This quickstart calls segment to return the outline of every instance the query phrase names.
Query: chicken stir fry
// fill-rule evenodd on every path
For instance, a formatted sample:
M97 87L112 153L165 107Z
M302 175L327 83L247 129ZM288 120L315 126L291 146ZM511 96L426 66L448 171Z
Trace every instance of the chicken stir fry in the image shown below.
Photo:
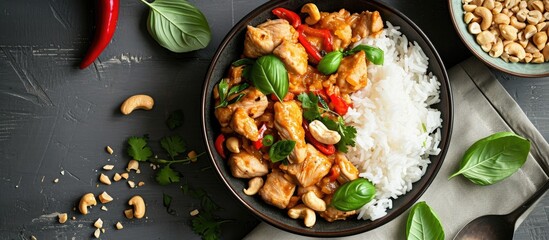
M290 217L299 217L298 211L312 212L329 222L345 219L356 214L356 209L340 205L345 194L337 191L351 184L361 184L358 170L346 157L347 148L355 144L356 129L351 126L346 126L343 117L352 105L349 94L365 87L368 83L367 70L369 64L383 64L383 52L377 47L356 44L362 39L377 36L383 29L383 23L379 12L351 13L344 9L336 12L318 12L317 7L309 3L302 9L310 16L303 23L298 14L282 7L273 9L274 18L256 26L248 26L245 36L243 58L236 61L231 65L226 78L222 79L215 88L213 96L216 102L215 115L221 127L221 132L216 140L216 150L227 162L233 177L247 179L262 179L257 193L265 202L278 208L287 210ZM305 222L305 226L312 227L314 223L309 217ZM366 199L374 196L358 196Z

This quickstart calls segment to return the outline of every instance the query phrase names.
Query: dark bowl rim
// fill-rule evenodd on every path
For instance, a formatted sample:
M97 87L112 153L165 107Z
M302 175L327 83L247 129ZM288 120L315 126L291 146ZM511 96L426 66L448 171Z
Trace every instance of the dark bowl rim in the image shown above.
M409 209L425 192L436 177L444 161L450 144L453 126L454 105L451 87L448 75L443 61L432 43L422 30L412 21L402 13L394 8L378 1L358 0L359 1L366 1L377 8L385 8L390 12L403 19L424 41L435 57L435 61L438 62L441 68L442 76L439 76L438 81L446 85L448 97L448 108L446 113L449 120L442 129L443 133L448 137L438 157L439 161L429 164L430 169L434 167L431 177L426 180L424 187L419 189L416 195L398 209L390 209L394 213L389 217L383 217L374 221L376 225L367 225L342 231L323 232L305 231L303 229L293 227L287 224L280 223L267 215L257 210L243 199L239 197L238 193L230 185L227 179L223 177L222 173L223 169L216 163L213 147L209 145L206 115L210 113L206 109L206 104L210 96L208 94L208 88L213 71L226 46L237 34L238 30L246 26L249 21L269 9L279 6L289 0L273 0L265 3L259 6L246 15L236 24L231 29L225 36L219 45L211 61L206 74L202 89L201 110L203 140L207 151L218 176L235 198L257 217L271 225L282 230L301 235L313 237L336 237L349 236L369 231L379 227L393 220Z
M480 60L491 67L511 75L519 77L530 78L538 78L545 77L549 76L549 72L545 73L535 74L530 74L518 72L507 69L488 61L484 60L484 52L480 53L477 49L475 49L469 44L465 38L464 34L459 28L459 23L455 20L456 12L452 5L452 0L447 0L450 15L453 26L463 44Z

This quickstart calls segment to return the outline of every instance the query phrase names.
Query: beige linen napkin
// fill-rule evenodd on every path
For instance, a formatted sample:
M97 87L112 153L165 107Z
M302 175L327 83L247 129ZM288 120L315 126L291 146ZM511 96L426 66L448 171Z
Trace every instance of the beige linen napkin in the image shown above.
M444 163L435 179L419 201L426 201L438 215L444 228L447 239L452 239L459 230L470 221L479 216L487 214L505 214L516 208L537 190L545 181L548 177L549 170L548 165L549 145L528 119L517 104L495 78L487 67L475 58L471 58L448 70L454 101L454 124L451 143ZM531 140L533 145L528 159L522 168L510 177L499 183L489 186L477 186L460 176L449 181L447 178L458 169L461 158L468 147L477 140L499 131L512 131ZM405 239L406 220L409 212L408 210L394 220L372 231L339 239ZM261 224L248 234L244 239L312 239L283 231L265 223Z

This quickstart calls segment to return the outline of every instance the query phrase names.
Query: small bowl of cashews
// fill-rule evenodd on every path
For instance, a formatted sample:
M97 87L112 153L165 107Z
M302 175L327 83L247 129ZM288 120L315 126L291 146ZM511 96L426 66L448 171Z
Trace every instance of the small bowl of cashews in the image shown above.
M449 7L453 22L458 34L466 45L477 57L490 66L504 72L521 77L542 77L549 76L549 0L449 0Z

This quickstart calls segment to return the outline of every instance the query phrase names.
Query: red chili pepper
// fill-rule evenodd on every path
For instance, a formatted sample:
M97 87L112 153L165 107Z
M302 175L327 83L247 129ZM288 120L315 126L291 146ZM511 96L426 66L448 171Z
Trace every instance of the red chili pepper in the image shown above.
M312 58L311 61L316 64L317 63L322 59L322 56L318 50L308 41L306 37L303 33L303 29L304 28L300 27L298 29L298 40L305 49L309 56Z
M215 148L218 153L219 154L220 154L222 158L226 158L225 152L224 149L225 136L223 134L219 134L215 141Z
M84 69L94 62L96 59L107 46L110 42L115 32L119 13L119 0L99 0L97 7L98 14L97 14L95 35L86 55L83 59L80 65L80 69Z
M312 144L315 148L321 152L326 155L331 155L335 153L336 149L334 145L332 144L324 144L315 139L310 132L308 128L306 120L305 122L304 120L302 125L303 125L305 132L305 137L308 142Z
M334 166L330 169L330 173L329 173L328 177L332 183L333 182L336 181L340 174L340 168L338 166Z
M301 24L301 20L298 14L290 10L280 7L272 10L272 13L281 19L284 19L288 21L293 27L297 29Z
M331 101L334 107L335 112L339 113L338 114L343 116L344 115L347 113L349 106L340 96L334 94L330 94L332 95L329 95Z
M333 40L331 32L327 29L318 29L310 27L307 25L300 25L301 33L307 36L313 36L317 37L322 38L323 42L323 47L326 52L332 52L333 50Z
M265 124L263 124L259 130L259 138L258 140L253 142L254 147L258 150L262 148L263 146L263 141L264 134L267 128Z

